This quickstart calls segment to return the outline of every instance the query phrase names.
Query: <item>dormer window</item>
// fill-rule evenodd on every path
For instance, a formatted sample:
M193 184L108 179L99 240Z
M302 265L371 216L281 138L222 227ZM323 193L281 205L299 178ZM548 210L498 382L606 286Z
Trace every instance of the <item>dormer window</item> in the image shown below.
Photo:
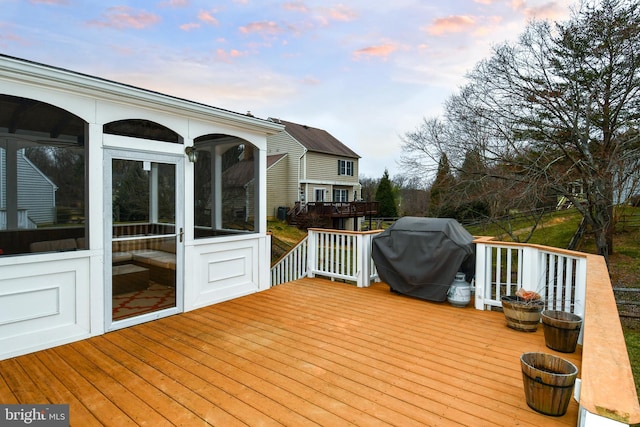
M351 160L338 160L338 175L350 176L354 176L354 162Z

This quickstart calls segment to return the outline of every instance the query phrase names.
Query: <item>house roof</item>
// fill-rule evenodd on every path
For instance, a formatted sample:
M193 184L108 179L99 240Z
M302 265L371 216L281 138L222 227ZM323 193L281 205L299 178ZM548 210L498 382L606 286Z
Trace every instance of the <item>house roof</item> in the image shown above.
M287 153L282 153L284 154L268 155L267 158L267 169L269 168L276 163L281 159L287 156Z
M252 158L248 160L243 160L233 165L223 172L223 179L226 184L231 187L242 187L251 182L254 178L254 162ZM267 156L267 169L288 154L285 153L283 154L271 155Z
M254 179L254 162L252 158L251 160L243 160L233 165L223 172L222 177L225 184L230 187L242 187L246 185Z
M285 125L285 131L300 143L308 150L318 152L343 156L349 157L360 158L360 156L325 130L278 119L270 118L270 120L276 123Z

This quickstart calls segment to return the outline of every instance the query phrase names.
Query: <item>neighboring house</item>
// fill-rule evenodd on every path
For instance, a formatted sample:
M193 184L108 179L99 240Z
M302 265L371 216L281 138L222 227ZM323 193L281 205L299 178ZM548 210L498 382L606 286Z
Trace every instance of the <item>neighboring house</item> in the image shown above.
M56 194L57 186L36 166L26 157L24 148L16 151L18 180L17 197L18 221L20 228L33 228L38 224L54 224L56 220ZM6 150L0 148L0 229L7 229L7 194L7 160Z
M360 156L325 130L277 119L269 118L274 122L285 126L283 132L267 137L268 159L267 182L267 209L268 215L282 219L284 211L291 215L312 210L327 219L324 225L338 229L353 229L357 226L355 202L361 200L360 186L358 176ZM363 216L359 210L357 215Z

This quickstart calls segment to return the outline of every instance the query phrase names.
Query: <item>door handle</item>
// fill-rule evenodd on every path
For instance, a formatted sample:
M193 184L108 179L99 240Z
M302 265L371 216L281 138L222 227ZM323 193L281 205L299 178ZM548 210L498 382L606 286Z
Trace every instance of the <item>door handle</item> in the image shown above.
M180 229L179 236L179 242L182 243L183 241L183 236L184 234L182 226Z

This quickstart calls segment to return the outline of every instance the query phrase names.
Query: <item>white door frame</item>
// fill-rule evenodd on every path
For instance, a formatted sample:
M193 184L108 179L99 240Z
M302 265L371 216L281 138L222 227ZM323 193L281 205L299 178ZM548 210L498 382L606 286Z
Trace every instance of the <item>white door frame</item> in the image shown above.
M138 151L121 148L104 148L104 179L103 183L104 205L104 276L105 332L126 327L182 312L184 308L184 220L185 213L184 194L184 155L179 155L146 151ZM113 225L112 210L112 159L117 159L163 163L175 165L175 191L175 202L176 210L175 214L176 252L176 306L166 309L113 322L112 317L112 230ZM131 140L131 146L135 146L136 138L125 138Z

